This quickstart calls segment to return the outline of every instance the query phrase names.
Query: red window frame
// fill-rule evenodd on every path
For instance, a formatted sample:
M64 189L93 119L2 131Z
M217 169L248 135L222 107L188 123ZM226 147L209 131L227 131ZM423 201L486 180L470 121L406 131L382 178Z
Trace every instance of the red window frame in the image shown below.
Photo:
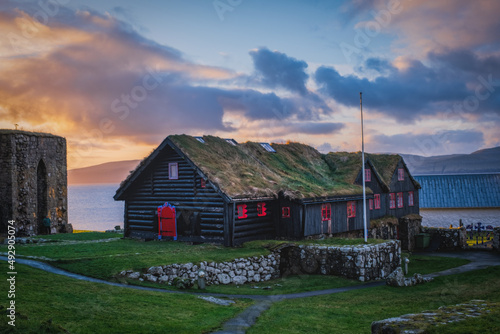
M348 218L352 218L356 217L356 202L354 201L351 201L347 202L347 214Z
M389 205L390 209L395 209L396 207L396 195L397 194L393 193L388 194L390 195L389 200Z
M237 206L237 214L239 219L247 218L248 217L247 212L247 205L245 204L240 204L238 205Z
M331 204L329 203L325 203L327 204L322 204L321 215L322 213L322 221L326 221L331 220Z
M178 163L169 163L169 171L168 176L170 180L176 180L179 178L178 169Z
M257 215L260 216L265 216L267 215L266 210L266 203L262 202L258 202L260 203L257 203Z
M376 209L380 209L381 207L380 194L375 194L374 197L374 208Z
M373 206L374 202L373 199L369 199L369 210L373 210Z
M200 187L202 188L206 188L206 183L205 179L201 178L200 181Z
M371 170L369 169L365 169L365 182L371 182Z
M290 218L290 207L282 207L282 218Z
M398 208L402 208L404 207L404 203L403 194L402 192L398 192L397 195L397 204Z
M398 181L404 181L404 168L399 168L398 171Z
M409 191L408 194L408 205L410 206L414 206L414 195L413 191Z

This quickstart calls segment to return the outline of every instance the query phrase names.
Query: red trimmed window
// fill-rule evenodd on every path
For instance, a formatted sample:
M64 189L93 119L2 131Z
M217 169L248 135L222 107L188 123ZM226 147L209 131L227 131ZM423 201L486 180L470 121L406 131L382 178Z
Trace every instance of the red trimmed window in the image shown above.
M290 207L282 207L282 218L290 218Z
M178 178L178 163L169 163L169 179L173 180L177 180Z
M403 193L402 192L398 192L400 193L397 193L397 204L398 208L402 208L404 205L403 197Z
M380 194L375 194L374 197L374 208L376 209L380 209L381 205L380 198Z
M365 169L365 182L370 182L371 180L371 170L369 169Z
M248 217L247 212L247 205L245 204L239 204L241 205L237 205L237 211L238 217L239 219L246 218Z
M348 218L352 218L356 217L356 202L354 201L351 201L347 202L347 214Z
M369 199L369 210L373 210L373 206L374 202L373 199Z
M322 221L332 220L331 219L331 204L327 203L328 204L322 204L322 212L321 210L322 216Z
M200 187L202 188L206 188L206 183L205 179L201 178L200 181Z
M414 206L414 195L413 191L409 191L411 192L408 192L408 205L410 206Z
M266 216L266 203L262 202L258 203L257 204L257 215L260 216Z
M397 194L393 193L388 194L390 195L389 201L390 203L389 202L390 206L390 209L395 209L396 207L396 195Z
M398 171L398 181L404 181L404 170L403 168L399 168Z

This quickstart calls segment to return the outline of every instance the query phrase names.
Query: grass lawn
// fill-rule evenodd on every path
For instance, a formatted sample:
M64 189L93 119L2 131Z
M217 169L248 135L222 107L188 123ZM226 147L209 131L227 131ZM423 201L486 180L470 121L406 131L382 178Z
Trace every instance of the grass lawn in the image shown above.
M42 235L36 236L32 238L37 239L42 239L58 241L78 241L93 240L97 240L115 238L122 238L123 234L119 233L99 232L85 232L83 233L66 233L62 234Z
M405 288L397 288L384 286L363 290L352 291L339 294L278 302L272 305L269 311L262 315L248 333L370 333L371 322L410 313L415 313L427 310L432 310L444 305L452 305L474 299L482 299L494 302L500 301L500 265L486 269L470 272L463 274L436 278L434 282ZM491 322L490 327L499 329L500 323L500 318L488 317ZM470 331L461 331L461 324L453 333L470 333ZM498 331L486 331L490 333L498 333Z
M404 259L409 257L410 261L408 264L408 276L412 276L416 273L424 274L428 274L445 270L464 265L470 262L469 260L458 258L447 257L429 256L425 256L417 254L408 255L408 253L402 253L402 267L404 272Z
M250 305L250 301L240 300L230 306L221 306L187 295L140 291L80 281L30 268L17 263L16 290L16 326L12 327L7 324L7 319L4 315L0 322L0 333L58 333L64 329L72 333L205 333L216 329L223 323ZM0 290L6 292L0 300L3 315L8 302L7 295L8 287L6 279L1 279ZM4 274L8 271L6 262L0 260L0 269Z

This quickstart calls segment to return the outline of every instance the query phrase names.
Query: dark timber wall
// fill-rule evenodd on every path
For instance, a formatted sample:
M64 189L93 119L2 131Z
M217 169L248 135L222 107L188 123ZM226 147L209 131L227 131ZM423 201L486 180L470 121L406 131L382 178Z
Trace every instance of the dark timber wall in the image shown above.
M419 209L418 190L415 186L410 177L407 170L404 165L402 161L400 161L391 179L390 188L390 193L396 193L396 208L392 209L390 207L390 197L388 194L386 198L387 214L399 218L405 216L409 214L419 214ZM403 193L403 208L397 208L397 193ZM413 191L414 201L414 205L409 207L408 197L409 191ZM398 181L398 169L404 169L404 181Z
M169 202L176 207L179 240L187 239L193 241L222 242L224 237L224 201L208 182L205 188L201 188L201 181L199 176L191 166L179 155L171 147L167 146L149 167L144 171L131 189L127 190L125 213L125 229L126 236L149 238L157 238L158 232L157 207ZM178 163L178 180L169 179L169 163Z

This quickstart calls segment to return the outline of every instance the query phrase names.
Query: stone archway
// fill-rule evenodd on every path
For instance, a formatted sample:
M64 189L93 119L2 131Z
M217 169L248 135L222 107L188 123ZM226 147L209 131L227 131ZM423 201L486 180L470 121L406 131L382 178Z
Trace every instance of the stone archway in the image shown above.
M48 208L47 175L47 170L45 164L41 158L37 167L37 234L42 234L43 230L44 232L43 225L43 220L48 213Z

